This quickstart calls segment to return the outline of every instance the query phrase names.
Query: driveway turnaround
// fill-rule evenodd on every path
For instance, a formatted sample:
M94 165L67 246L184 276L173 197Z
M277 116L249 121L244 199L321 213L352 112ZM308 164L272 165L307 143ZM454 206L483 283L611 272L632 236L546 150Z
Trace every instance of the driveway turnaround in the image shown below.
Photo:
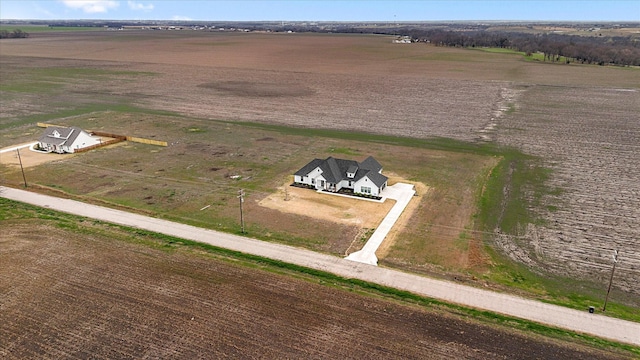
M4 148L0 149L0 153L4 153L14 151L18 149L27 148L25 147L30 147L38 143L39 142L33 142L29 143L16 146Z
M386 187L381 194L384 197L396 200L396 204L391 209L361 250L352 253L345 259L372 265L377 265L378 261L375 253L410 201L415 193L412 184L398 183L391 186Z
M527 299L515 296L462 285L456 283L428 278L417 275L371 265L284 245L271 243L140 215L66 199L38 194L12 188L0 187L0 197L113 223L147 230L181 238L205 243L220 247L290 263L335 274L347 278L353 278L407 291L427 297L502 314L629 344L640 346L640 323L632 322L589 313L587 309L580 311Z

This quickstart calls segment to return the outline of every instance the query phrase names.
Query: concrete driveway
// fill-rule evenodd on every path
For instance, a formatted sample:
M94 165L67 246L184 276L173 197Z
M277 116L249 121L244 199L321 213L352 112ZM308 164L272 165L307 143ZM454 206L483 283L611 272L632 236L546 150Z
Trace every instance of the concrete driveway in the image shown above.
M390 210L362 249L347 256L346 259L349 260L377 266L378 259L375 253L404 210L415 193L414 186L410 184L401 183L397 183L391 186L387 186L380 194L383 198L389 198L397 201L396 203Z
M30 147L38 143L39 142L30 142L32 143L23 144L15 146L9 147L4 148L0 149L0 153L5 153L14 151L17 149L21 149L25 148Z

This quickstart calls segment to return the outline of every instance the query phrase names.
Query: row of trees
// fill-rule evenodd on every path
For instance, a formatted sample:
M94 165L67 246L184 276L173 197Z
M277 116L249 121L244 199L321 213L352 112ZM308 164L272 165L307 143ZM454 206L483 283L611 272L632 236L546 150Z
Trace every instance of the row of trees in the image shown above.
M544 53L544 61L558 61L562 58L567 62L574 61L582 63L606 65L607 64L640 66L640 42L630 37L613 37L577 36L558 34L536 34L509 32L500 32L478 31L466 32L434 29L428 30L406 29L406 33L417 41L427 41L438 46L481 47L491 47L506 48L524 52L530 54L537 52Z
M29 34L19 29L16 29L12 31L11 32L7 30L1 30L0 33L0 39L9 38L26 38L30 35Z
M563 61L605 65L640 66L640 41L629 36L624 37L581 36L552 33L548 34L500 31L488 31L481 27L465 25L460 25L454 30L443 25L437 28L426 28L418 25L390 27L365 27L354 24L335 24L331 26L326 24L311 26L304 24L288 24L290 25L276 27L275 31L316 32L363 33L371 33L401 35L410 36L414 41L429 42L437 46L470 47L490 47L505 48L523 52L527 54L540 53L544 54L543 60L552 62ZM0 38L27 38L29 34L19 29L10 32L6 30L0 31ZM245 28L270 28L275 26L271 24L255 25L246 24Z

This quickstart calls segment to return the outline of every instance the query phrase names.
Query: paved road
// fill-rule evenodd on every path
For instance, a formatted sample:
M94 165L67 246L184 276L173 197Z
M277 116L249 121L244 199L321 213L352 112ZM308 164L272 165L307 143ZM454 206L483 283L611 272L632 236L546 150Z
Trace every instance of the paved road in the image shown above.
M329 272L348 278L355 278L419 294L424 296L520 318L630 344L640 346L640 323L625 321L583 311L579 311L509 295L466 286L450 282L432 279L391 269L374 266L284 245L276 244L214 231L112 209L0 186L0 196L10 199L65 212L109 222L139 228L242 252L279 260L302 266Z

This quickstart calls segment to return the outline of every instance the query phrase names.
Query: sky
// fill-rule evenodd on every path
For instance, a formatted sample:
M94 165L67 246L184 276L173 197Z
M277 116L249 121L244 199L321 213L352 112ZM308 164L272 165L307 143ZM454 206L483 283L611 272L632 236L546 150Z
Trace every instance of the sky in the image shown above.
M350 0L323 0L246 1L200 0L173 1L169 0L0 0L0 19L59 20L71 19L139 20L250 21L393 21L504 20L525 21L529 20L548 21L640 21L640 0L448 0Z

